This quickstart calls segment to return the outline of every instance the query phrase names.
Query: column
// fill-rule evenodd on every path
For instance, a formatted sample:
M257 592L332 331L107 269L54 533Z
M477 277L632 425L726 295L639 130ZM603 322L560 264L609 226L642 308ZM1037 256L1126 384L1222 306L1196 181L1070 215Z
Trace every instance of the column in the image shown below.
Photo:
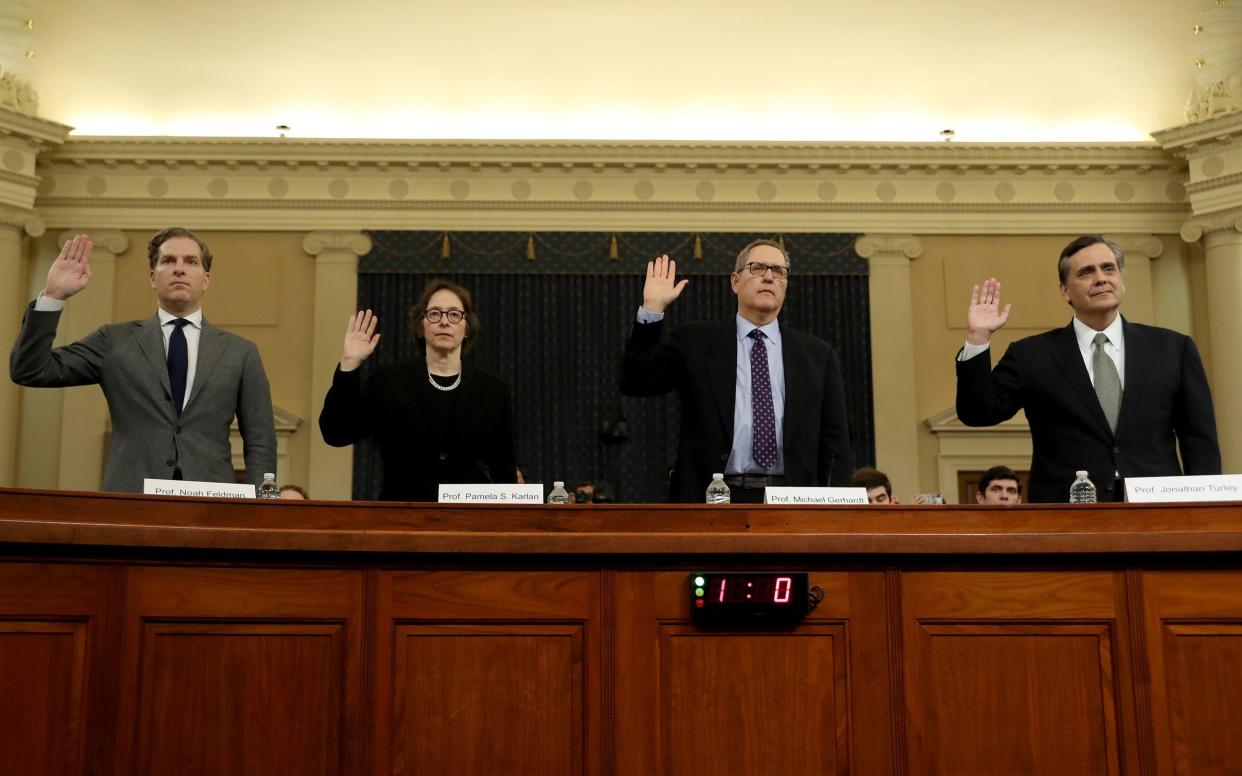
M11 348L19 331L25 300L25 258L23 250L23 226L11 222L4 210L0 208L0 347ZM6 375L0 381L0 486L12 486L16 484L16 465L19 448L19 407L20 389Z
M1126 318L1134 322L1155 325L1155 310L1151 266L1151 261L1161 256L1164 250L1164 244L1157 236L1149 234L1119 234L1105 236L1120 246L1125 256L1124 280L1126 291L1123 312Z
M1223 472L1228 473L1242 473L1242 212L1235 212L1193 219L1182 230L1182 237L1191 242L1202 238L1205 250L1208 320L1212 393L1222 457Z
M94 385L62 389L62 411L58 487L65 490L98 490L101 485L106 453L105 445L109 415L106 401L99 387ZM118 230L75 229L61 232L57 243L61 248L76 234L89 234L94 246L91 257L91 278L86 288L67 302L58 330L59 342L73 342L105 324L114 322L115 281L117 256L129 248L129 238Z
M327 445L317 431L317 421L336 366L340 360L346 325L357 306L357 259L371 250L371 240L366 234L354 231L317 231L308 234L303 243L304 251L315 258L314 338L312 361L313 365L310 403L313 413L310 423L315 428L310 445L309 474L308 486L313 498L349 500L352 495L352 448L335 448Z
M919 474L917 399L913 339L914 331L911 284L910 261L922 254L922 242L913 235L869 235L859 237L855 245L857 254L868 260L874 421L877 468L889 475L899 496L906 497L921 490Z

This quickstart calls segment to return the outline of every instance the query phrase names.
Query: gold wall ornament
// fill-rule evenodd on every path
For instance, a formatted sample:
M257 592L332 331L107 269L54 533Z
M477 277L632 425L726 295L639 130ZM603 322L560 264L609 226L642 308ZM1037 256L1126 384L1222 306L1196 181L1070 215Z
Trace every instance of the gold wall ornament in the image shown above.
M533 232L528 235L525 251L525 258L529 261L536 261L535 236Z
M617 235L615 233L611 236L608 255L609 260L614 261L619 261L619 255Z
M441 260L447 260L452 257L451 242L449 233L445 232L443 236L441 248Z
M699 233L695 233L694 237L693 252L692 256L694 261L703 261L703 250L701 237Z

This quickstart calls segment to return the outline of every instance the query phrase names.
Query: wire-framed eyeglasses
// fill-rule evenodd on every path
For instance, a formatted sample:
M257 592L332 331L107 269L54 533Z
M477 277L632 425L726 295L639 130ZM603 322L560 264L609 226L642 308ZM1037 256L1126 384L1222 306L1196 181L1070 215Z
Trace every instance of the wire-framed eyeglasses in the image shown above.
M771 271L775 280L784 280L788 278L789 274L789 270L788 266L768 264L760 262L749 262L742 266L754 277L762 277L767 271Z
M463 310L454 308L443 310L436 308L429 308L424 313L424 318L429 322L433 324L441 322L442 317L445 318L452 324L458 324L464 319L466 314Z

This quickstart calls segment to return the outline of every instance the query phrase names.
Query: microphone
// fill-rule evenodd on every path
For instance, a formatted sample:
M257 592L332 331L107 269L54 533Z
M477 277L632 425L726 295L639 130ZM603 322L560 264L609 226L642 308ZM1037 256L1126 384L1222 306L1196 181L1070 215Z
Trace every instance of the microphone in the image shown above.
M495 484L490 472L490 470L486 463L483 460L479 459L475 461L477 469L483 476L488 484Z

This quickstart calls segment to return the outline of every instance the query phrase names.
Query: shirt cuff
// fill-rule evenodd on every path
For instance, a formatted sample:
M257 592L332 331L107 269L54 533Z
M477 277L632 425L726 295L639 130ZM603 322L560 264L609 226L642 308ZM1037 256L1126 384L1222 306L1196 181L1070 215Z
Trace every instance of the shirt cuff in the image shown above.
M958 357L957 361L966 361L989 350L990 346L990 342L982 345L976 345L967 341L964 345Z
M659 322L664 319L664 313L656 313L649 311L643 307L639 306L636 321L641 324L646 324Z
M57 300L46 296L41 293L35 302L34 311L51 312L58 312L64 309L65 303L63 300Z

